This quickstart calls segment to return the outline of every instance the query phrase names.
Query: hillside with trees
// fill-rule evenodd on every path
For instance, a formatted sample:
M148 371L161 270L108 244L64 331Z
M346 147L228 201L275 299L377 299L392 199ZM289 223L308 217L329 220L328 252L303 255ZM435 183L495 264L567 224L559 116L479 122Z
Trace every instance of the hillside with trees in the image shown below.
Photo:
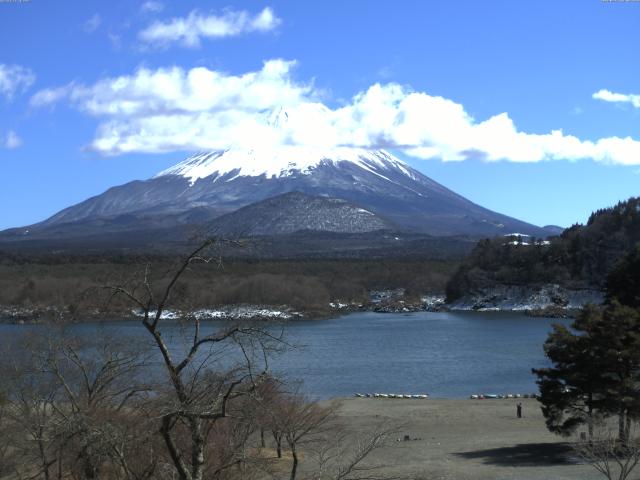
M559 236L544 240L531 237L511 236L481 240L447 283L447 301L454 301L471 292L491 288L497 285L536 286L555 284L570 290L589 289L603 290L605 277L613 268L618 260L640 241L640 198L635 197L609 208L598 210L592 214L585 225L577 224L567 229Z

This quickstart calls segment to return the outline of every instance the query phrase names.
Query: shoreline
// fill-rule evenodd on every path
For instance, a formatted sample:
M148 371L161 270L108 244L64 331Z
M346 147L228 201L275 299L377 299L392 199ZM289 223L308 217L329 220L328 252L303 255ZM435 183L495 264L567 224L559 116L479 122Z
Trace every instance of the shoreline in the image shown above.
M280 320L284 321L299 320L321 321L360 312L404 314L426 312L434 313L449 312L490 313L494 312L520 314L532 317L549 318L574 318L579 311L575 308L548 307L541 309L459 308L442 303L436 305L408 304L403 302L395 304L373 304L341 307L325 311L299 311L289 306L247 305L232 305L199 309L187 312L177 312L167 309L165 318L169 320L180 318L195 317L202 321L213 320L227 320L231 321L248 320L263 321ZM110 312L92 312L72 313L54 306L29 308L13 306L0 306L0 324L20 324L39 325L63 323L86 323L110 321L132 321L140 319L141 315L134 311ZM81 316L82 320L77 319Z

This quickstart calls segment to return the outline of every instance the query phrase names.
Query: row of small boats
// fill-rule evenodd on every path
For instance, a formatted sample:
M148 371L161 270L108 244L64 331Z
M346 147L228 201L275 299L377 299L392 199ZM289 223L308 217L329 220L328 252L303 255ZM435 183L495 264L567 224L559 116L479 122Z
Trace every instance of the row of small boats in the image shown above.
M367 393L368 394L355 393L354 396L358 398L382 398L405 399L428 399L428 394L395 394L375 393L371 394Z
M358 398L381 398L404 399L429 399L429 394L394 394L374 393L372 394L368 393L364 394L360 393L355 393L354 396ZM490 399L519 399L538 398L539 395L535 393L529 394L521 394L473 394L468 398L477 400Z
M470 399L510 399L517 398L515 399L524 398L537 398L538 394L533 393L531 394L474 394L470 395Z

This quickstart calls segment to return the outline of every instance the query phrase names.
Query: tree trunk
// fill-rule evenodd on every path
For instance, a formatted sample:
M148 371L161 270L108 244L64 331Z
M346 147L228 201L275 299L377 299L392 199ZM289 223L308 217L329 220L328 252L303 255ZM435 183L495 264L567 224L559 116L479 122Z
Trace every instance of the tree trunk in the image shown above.
M50 480L49 465L46 454L45 447L42 440L44 434L41 430L40 435L38 442L38 446L41 458L42 465L44 478L46 480Z
M627 445L626 430L626 410L622 405L619 410L618 421L618 438L619 442L623 445Z
M591 444L593 440L594 433L594 429L593 406L593 396L590 392L589 394L588 417L588 429L589 443Z
M263 427L261 427L260 430L260 443L262 448L264 448L266 447L265 438L265 432Z
M292 446L291 444L291 451L293 460L292 465L291 471L290 480L295 480L298 464L298 458L296 448L294 443Z
M168 450L173 463L177 471L180 480L191 480L189 472L180 452L173 439L171 431L172 428L171 423L171 419L168 417L164 417L162 421L162 426L160 430Z
M282 458L282 439L278 431L273 431L272 434L274 439L276 443L276 446L277 458Z
M80 457L84 474L84 478L87 480L93 480L99 478L99 465L96 464L95 458L91 447L87 446L81 453Z
M204 437L202 433L202 421L197 418L189 418L189 426L191 431L192 445L192 471L191 480L202 480L204 471Z
M89 458L85 458L83 462L84 464L83 466L84 476L86 480L93 480L99 478L98 469L94 464Z

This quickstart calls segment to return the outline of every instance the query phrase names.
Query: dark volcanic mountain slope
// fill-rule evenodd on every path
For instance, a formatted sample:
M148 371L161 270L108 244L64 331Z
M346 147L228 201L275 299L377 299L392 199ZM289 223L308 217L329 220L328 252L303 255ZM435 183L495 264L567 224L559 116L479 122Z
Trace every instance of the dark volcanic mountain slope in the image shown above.
M241 208L234 212L222 216L211 223L211 230L220 234L234 236L238 235L259 236L288 234L304 230L328 232L349 233L361 233L393 228L393 225L369 211L349 203L341 199L312 196L297 192L290 192Z
M146 181L137 181L109 189L104 193L62 211L42 223L10 232L13 239L35 236L46 238L50 232L64 230L71 236L75 225L82 224L84 235L95 224L102 224L125 215L128 223L139 227L151 225L163 228L193 224L200 224L253 203L294 191L310 195L343 199L393 223L398 230L442 236L456 235L491 236L515 232L527 233L540 237L547 236L544 229L488 210L473 203L430 179L387 152L345 148L327 150L296 147L281 147L268 150L228 150L196 155ZM115 230L126 232L121 222Z

